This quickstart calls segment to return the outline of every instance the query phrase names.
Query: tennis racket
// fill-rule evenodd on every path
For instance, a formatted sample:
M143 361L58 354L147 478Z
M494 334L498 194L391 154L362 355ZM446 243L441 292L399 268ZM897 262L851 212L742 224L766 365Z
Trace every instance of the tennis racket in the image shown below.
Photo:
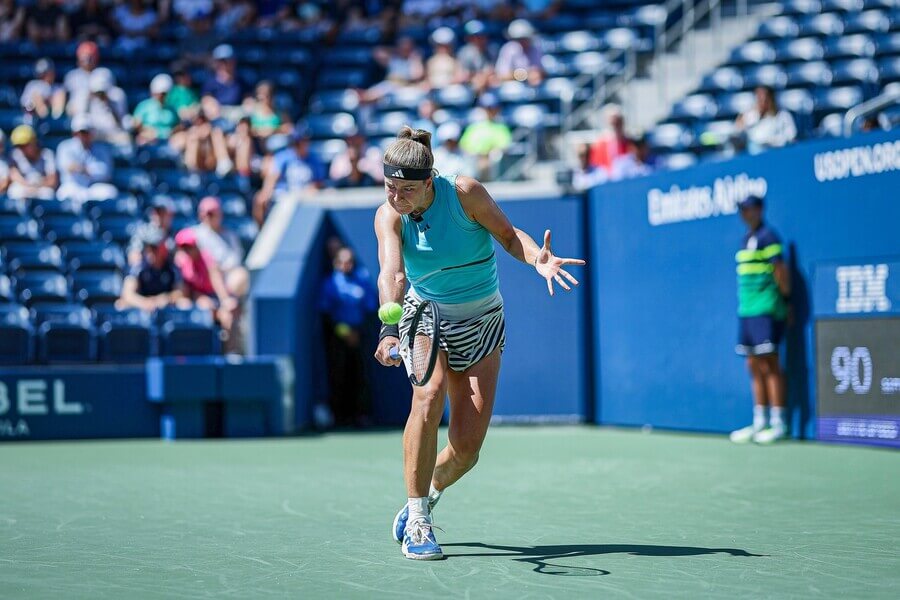
M439 328L440 318L438 309L436 304L427 300L423 300L410 321L407 335L401 337L401 344L399 348L393 346L389 352L392 359L402 359L408 374L410 383L415 386L425 386L430 379L433 373L439 349Z

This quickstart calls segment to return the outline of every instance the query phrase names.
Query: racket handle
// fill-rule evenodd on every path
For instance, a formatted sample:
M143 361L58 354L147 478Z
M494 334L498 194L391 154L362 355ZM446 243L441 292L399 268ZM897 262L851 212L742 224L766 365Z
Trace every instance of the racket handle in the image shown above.
M400 359L400 355L399 348L396 346L392 346L389 351L389 355L391 359L395 360L399 360Z

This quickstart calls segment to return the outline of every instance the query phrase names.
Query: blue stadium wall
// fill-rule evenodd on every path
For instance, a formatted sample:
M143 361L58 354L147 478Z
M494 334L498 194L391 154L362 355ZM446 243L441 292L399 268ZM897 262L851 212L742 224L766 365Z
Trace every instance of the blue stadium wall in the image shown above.
M593 285L592 308L596 324L593 332L596 418L601 423L724 432L745 424L752 418L748 376L743 362L733 351L737 336L735 254L745 229L735 209L735 201L751 192L766 194L766 220L782 235L793 277L794 323L788 333L782 359L786 362L794 435L814 437L815 381L811 295L813 274L818 263L866 263L900 258L900 143L896 132L837 140L806 143L754 157L744 157L596 188L589 194L590 254Z
M589 383L590 361L586 351L590 331L585 327L589 290L586 285L573 294L559 293L550 299L544 282L528 267L514 260L498 248L498 264L507 313L507 342L495 411L496 420L530 422L575 422L590 418ZM336 233L356 251L359 265L376 277L378 272L377 247L373 226L375 207L326 210L301 204L293 216L282 242L269 265L258 275L254 283L252 310L256 327L253 341L255 352L293 355L296 373L296 425L301 428L310 426L312 404L327 399L323 336L316 308L319 285L330 269L324 250L325 239ZM584 256L585 250L583 197L563 197L502 202L502 207L514 224L540 239L545 229L552 229L555 252L565 256ZM369 384L368 390L375 422L381 425L403 425L408 414L411 390L403 370L383 368L370 356L366 365ZM377 341L377 324L373 321L366 340L366 354L371 355Z

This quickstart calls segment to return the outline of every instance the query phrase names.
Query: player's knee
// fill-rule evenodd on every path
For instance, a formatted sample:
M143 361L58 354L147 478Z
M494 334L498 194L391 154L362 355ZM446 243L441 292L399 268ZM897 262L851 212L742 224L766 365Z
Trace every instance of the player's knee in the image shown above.
M444 389L440 386L429 385L421 389L420 393L416 394L413 400L414 409L425 421L440 421L443 414L444 394Z
M466 469L471 469L478 462L480 450L480 444L472 442L465 442L461 443L457 442L453 446L453 457L456 463Z

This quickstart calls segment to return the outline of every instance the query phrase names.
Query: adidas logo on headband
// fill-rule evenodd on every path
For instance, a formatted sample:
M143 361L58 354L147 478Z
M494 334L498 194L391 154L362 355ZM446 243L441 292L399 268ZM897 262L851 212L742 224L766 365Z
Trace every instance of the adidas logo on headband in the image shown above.
M385 164L383 166L384 177L411 180L425 180L429 178L434 174L431 168L424 169L407 167L403 168L393 165Z
M390 175L391 177L402 178L404 177L402 169L398 169Z

